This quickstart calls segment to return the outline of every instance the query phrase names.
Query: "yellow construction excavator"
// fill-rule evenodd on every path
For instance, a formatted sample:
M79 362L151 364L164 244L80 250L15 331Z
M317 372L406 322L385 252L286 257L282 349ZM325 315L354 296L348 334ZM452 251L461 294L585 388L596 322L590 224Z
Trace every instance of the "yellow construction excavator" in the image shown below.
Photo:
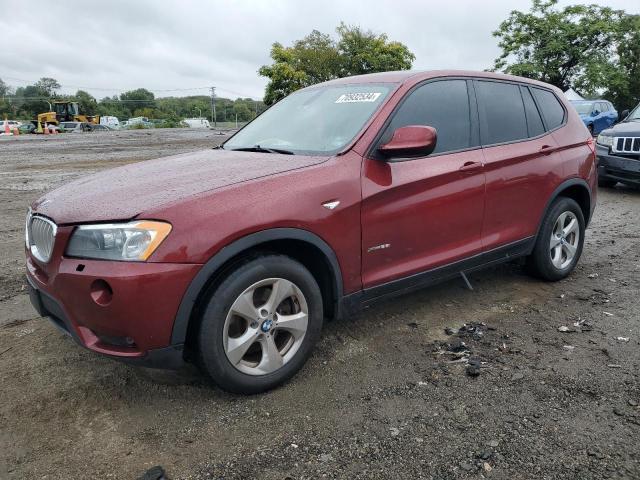
M60 101L54 101L52 111L41 113L37 115L38 129L42 128L45 124L54 125L59 125L59 123L68 121L85 122L93 124L100 124L100 115L90 116L79 113L78 102Z

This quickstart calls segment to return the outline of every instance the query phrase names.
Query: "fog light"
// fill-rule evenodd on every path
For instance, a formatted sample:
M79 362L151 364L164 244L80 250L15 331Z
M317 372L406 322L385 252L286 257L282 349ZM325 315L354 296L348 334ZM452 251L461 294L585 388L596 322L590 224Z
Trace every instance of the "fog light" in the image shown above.
M107 306L111 301L113 296L113 292L111 286L105 281L101 279L92 282L90 289L90 293L91 297L95 303L101 306Z

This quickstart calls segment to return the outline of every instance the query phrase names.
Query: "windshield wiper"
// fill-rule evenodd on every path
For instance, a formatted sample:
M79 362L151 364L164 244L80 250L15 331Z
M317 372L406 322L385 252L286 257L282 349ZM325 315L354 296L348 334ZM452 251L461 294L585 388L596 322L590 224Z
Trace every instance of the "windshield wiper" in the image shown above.
M294 153L288 150L276 148L267 148L256 145L252 147L245 147L233 148L232 151L246 151L251 152L272 153L276 153L280 154L293 155Z

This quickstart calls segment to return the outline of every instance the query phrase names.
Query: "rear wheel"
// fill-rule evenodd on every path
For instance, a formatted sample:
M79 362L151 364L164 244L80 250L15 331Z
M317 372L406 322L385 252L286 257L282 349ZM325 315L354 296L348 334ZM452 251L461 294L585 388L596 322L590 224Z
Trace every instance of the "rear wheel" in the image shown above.
M279 385L291 377L304 365L320 335L323 317L321 292L314 278L304 266L288 257L279 255L269 255L256 258L240 266L228 276L210 296L201 321L198 342L201 364L206 373L222 388L232 392L250 394L264 391Z
M584 244L585 223L584 216L580 207L574 199L563 197L559 197L550 207L544 219L533 251L528 260L528 266L531 272L537 276L549 281L556 281L564 278L570 274L579 260Z
M593 137L594 135L594 129L593 125L588 125L588 127L587 127L591 136Z

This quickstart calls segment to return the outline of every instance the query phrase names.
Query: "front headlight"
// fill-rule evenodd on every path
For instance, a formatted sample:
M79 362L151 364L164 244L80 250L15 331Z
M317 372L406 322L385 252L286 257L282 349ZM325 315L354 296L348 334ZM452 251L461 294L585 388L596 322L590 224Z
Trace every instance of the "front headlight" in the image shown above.
M603 146L611 147L613 143L613 138L612 136L599 134L595 142Z
M144 261L148 259L170 232L172 227L167 223L155 221L134 221L129 223L117 224L106 224L84 225L78 227L74 230L66 250L66 256L83 258L128 261Z

